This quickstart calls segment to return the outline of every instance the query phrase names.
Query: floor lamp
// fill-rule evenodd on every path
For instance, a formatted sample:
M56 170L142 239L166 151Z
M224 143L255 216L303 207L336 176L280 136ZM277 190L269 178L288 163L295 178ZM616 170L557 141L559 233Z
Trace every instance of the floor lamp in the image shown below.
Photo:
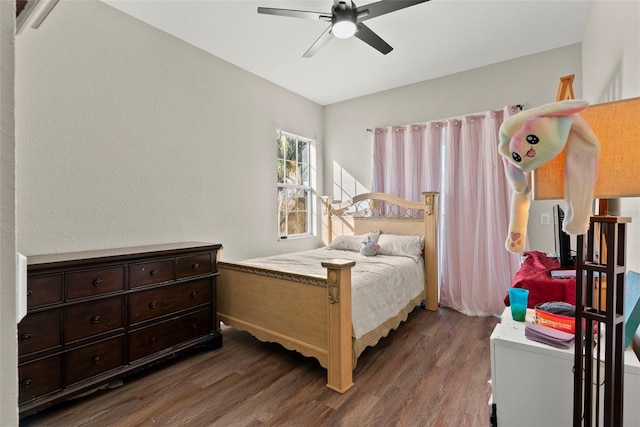
M589 230L586 235L577 236L576 285L576 329L574 375L574 394L573 427L601 425L618 427L622 425L624 383L624 311L626 259L626 225L632 221L629 217L612 216L601 208L602 215L592 216ZM600 140L601 148L594 198L602 199L640 196L640 182L637 178L637 169L629 159L637 159L640 153L640 97L621 101L592 105L581 113ZM564 195L563 182L564 157L563 153L533 172L533 200L563 199ZM601 290L606 287L604 299Z

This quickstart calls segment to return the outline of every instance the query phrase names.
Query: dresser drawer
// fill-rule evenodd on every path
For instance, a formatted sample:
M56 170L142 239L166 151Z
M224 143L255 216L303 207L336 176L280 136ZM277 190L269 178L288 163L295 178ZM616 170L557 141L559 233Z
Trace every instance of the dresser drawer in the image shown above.
M21 404L35 398L61 389L61 372L62 358L61 354L57 354L38 360L23 364L18 367L19 375L19 403Z
M64 371L64 384L67 386L107 371L123 366L123 335L73 350L65 354Z
M61 309L51 310L27 315L18 325L18 351L20 357L28 354L47 349L56 347L61 345Z
M211 279L207 278L174 285L152 289L131 294L129 298L129 320L130 324L141 322L149 319L176 312L200 305L209 303L211 300Z
M175 276L174 271L174 259L163 259L165 260L160 260L142 263L130 264L129 269L129 284L130 288L159 283L173 281Z
M114 267L66 273L65 281L66 281L65 291L66 299L70 300L124 290L124 266L118 266Z
M188 315L180 317L133 332L129 333L129 362L131 362L159 351L166 349L183 342L205 335L211 331L212 318L212 314L211 310L207 309Z
M91 336L110 331L123 327L123 312L124 300L122 296L117 296L104 299L97 301L80 304L66 308L65 319L65 342L67 343Z
M204 253L190 256L177 258L177 279L211 273L212 271L212 253Z
M53 275L27 278L27 304L28 308L33 308L56 303L62 302L62 275L60 274Z

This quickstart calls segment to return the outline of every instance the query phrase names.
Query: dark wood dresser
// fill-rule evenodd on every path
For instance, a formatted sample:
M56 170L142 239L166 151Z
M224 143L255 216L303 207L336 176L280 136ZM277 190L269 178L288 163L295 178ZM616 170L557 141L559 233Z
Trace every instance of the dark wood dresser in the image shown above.
M82 393L98 388L132 373L196 347L216 349L223 345L216 313L217 252L222 248L220 244L184 242L180 243L27 257L27 315L18 326L19 378L19 397L20 417L26 416Z

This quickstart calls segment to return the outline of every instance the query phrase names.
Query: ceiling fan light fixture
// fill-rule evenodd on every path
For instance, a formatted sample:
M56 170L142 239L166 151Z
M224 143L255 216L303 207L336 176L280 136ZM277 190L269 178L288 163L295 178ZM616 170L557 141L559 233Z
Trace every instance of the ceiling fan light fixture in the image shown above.
M333 23L332 28L332 32L335 37L345 39L350 37L354 35L356 31L356 25L353 21L346 19L342 20L337 20Z
M308 19L318 21L329 22L331 23L320 36L303 55L304 58L310 58L333 37L345 39L355 36L381 53L385 55L392 51L392 47L366 25L363 21L413 6L430 0L381 0L371 3L371 0L366 6L357 7L353 0L333 0L333 6L330 14L326 13L303 10L284 9L263 7L258 7L258 13Z

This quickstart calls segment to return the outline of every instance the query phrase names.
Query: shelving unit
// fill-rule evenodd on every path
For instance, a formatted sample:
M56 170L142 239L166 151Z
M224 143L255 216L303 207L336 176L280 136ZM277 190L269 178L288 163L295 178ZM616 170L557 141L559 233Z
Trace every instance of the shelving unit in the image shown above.
M601 421L607 426L621 426L623 418L624 362L624 310L626 259L626 225L632 221L630 217L593 216L584 242L584 235L577 236L576 293L576 337L575 342L573 426L599 426ZM606 283L605 301L601 301L599 286ZM604 346L604 358L600 355Z

